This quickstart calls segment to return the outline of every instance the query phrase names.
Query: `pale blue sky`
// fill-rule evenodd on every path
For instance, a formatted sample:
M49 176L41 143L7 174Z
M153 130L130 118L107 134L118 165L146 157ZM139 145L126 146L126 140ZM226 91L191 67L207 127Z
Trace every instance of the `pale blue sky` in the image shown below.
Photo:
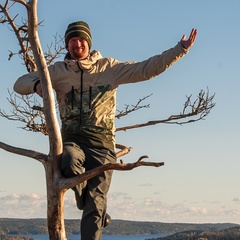
M115 122L117 126L165 118L172 114L178 114L181 110L188 94L196 98L199 91L209 89L210 94L216 94L215 98L216 106L208 117L203 121L182 126L174 125L159 125L117 134L117 142L134 148L131 153L122 159L126 162L132 162L142 155L148 155L150 161L164 161L166 166L159 168L142 167L128 172L115 172L109 194L108 205L108 213L115 219L141 220L167 222L229 222L240 223L240 192L239 187L240 151L238 146L240 141L239 78L240 32L239 28L240 16L240 2L236 0L225 1L221 0L184 1L172 0L124 0L120 1L110 0L71 1L55 0L51 1L39 1L39 21L44 20L43 27L38 29L44 50L56 33L63 36L68 23L82 19L90 24L93 40L93 49L100 50L103 56L109 56L124 61L132 60L139 61L160 53L175 45L181 38L183 34L189 35L192 27L197 28L199 33L195 44L188 55L161 75L143 83L121 86L118 91L118 109L122 109L125 104L134 104L139 98L154 93L145 103L150 103L151 108L142 110L126 118ZM0 217L21 217L25 218L46 217L46 208L45 177L42 165L36 161L0 150ZM6 111L11 109L6 99L8 96L7 89L12 90L15 79L27 72L17 56L8 62L8 50L17 51L18 47L13 34L6 27L0 26L1 39L0 52L0 61L1 69L0 108ZM40 135L20 130L21 124L0 118L0 141L16 146L48 153L48 138ZM66 218L79 218L80 214L74 204L73 194L70 190L66 196L66 205L65 212ZM24 13L23 7L17 4L14 11Z

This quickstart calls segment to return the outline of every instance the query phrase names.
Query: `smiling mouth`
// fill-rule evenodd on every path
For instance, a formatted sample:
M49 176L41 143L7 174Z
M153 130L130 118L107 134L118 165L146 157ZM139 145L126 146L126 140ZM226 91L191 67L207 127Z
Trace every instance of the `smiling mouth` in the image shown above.
M74 50L79 51L80 50L84 50L84 47L77 47L75 48L74 49Z

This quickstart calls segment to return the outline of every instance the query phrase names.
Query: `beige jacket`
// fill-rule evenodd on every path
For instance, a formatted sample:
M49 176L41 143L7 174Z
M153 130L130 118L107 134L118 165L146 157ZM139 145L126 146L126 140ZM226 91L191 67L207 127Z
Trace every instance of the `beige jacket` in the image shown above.
M186 54L187 50L183 48L179 42L175 47L168 50L159 55L154 56L142 62L121 62L112 58L103 58L99 51L93 51L87 59L79 61L68 59L61 62L57 62L49 67L49 71L53 87L56 92L59 105L60 116L62 123L62 130L63 140L74 139L91 147L106 148L114 149L115 142L114 137L115 130L114 121L116 106L116 89L121 84L134 83L150 79L160 74ZM38 73L35 72L24 75L17 80L14 86L14 90L18 93L24 95L30 94L34 92L34 85L39 80Z

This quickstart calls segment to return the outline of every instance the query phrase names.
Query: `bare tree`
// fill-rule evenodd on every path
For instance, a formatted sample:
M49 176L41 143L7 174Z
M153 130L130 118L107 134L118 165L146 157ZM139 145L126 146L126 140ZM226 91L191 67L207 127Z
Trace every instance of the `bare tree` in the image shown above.
M30 72L38 70L41 81L43 93L43 108L34 100L28 97L21 97L9 93L9 102L14 110L9 114L0 109L0 116L4 117L10 120L19 121L24 123L24 129L29 131L38 132L48 135L49 139L50 150L48 154L41 153L31 150L23 149L0 142L0 148L15 154L21 155L32 158L42 163L45 169L47 189L47 217L49 238L52 240L65 240L66 236L64 224L64 195L67 190L73 187L77 184L93 177L106 170L129 170L141 166L150 166L159 167L163 165L163 162L147 162L143 161L147 156L140 157L136 162L125 164L120 160L120 163L103 165L85 173L69 179L63 177L58 166L58 161L62 151L62 141L56 113L56 106L50 78L47 66L61 53L62 48L55 48L55 54L50 51L44 54L38 36L38 27L40 24L37 17L37 0L11 0L13 1L6 0L4 5L0 4L0 23L8 23L15 34L18 40L20 47L19 55L23 60L28 71ZM125 131L131 129L162 123L175 124L184 124L197 121L205 118L214 106L212 102L214 96L209 96L208 92L201 91L195 101L191 102L191 96L187 97L183 110L180 114L170 116L169 118L162 120L157 120L119 128L115 131ZM20 26L15 25L15 21L18 16L11 17L9 11L15 4L21 4L26 8L27 14L27 21L23 22ZM120 118L139 109L149 107L149 105L141 105L144 100L150 96L140 99L135 105L127 106L115 116ZM117 143L117 148L121 150L117 154L117 158L126 154L132 149ZM10 51L9 60L16 54ZM23 105L18 103L19 97L22 101Z

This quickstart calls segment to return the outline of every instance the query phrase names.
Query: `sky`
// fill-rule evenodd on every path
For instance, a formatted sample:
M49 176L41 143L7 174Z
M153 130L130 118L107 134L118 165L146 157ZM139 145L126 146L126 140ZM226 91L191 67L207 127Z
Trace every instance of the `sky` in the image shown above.
M239 69L240 41L239 16L240 0L205 0L199 1L179 0L124 0L120 1L112 0L67 1L59 0L45 1L38 2L38 15L39 21L45 20L39 30L40 39L44 50L53 41L56 34L63 36L68 24L74 21L81 20L88 22L91 29L93 41L92 49L100 50L104 57L112 57L122 61L142 61L175 46L185 33L188 37L192 28L198 28L198 35L195 43L188 54L165 72L149 81L121 86L118 90L118 110L124 109L125 105L132 105L144 96L153 95L144 102L150 104L150 108L140 110L116 122L117 127L154 120L162 119L181 112L187 95L195 99L201 90L208 91L210 95L215 94L214 101L215 107L204 120L182 126L161 124L140 129L118 132L116 136L116 142L133 148L127 156L121 157L125 163L133 162L143 155L147 155L152 162L164 161L165 165L159 168L143 167L124 172L115 171L108 197L108 212L113 219L140 221L195 223L223 223L228 222L240 224L240 170L240 117L239 104L240 74ZM46 193L44 167L38 161L10 153L0 149L0 218L46 218ZM0 48L0 109L10 113L11 107L7 100L8 94L17 78L27 72L17 55L8 61L9 50L18 52L18 44L12 32L5 26L0 26L1 43ZM48 138L38 133L33 133L22 130L24 124L0 118L0 141L18 147L48 153ZM81 212L76 209L73 192L69 190L65 196L65 218L81 218ZM24 19L25 9L17 3L12 11L19 14L18 20Z

